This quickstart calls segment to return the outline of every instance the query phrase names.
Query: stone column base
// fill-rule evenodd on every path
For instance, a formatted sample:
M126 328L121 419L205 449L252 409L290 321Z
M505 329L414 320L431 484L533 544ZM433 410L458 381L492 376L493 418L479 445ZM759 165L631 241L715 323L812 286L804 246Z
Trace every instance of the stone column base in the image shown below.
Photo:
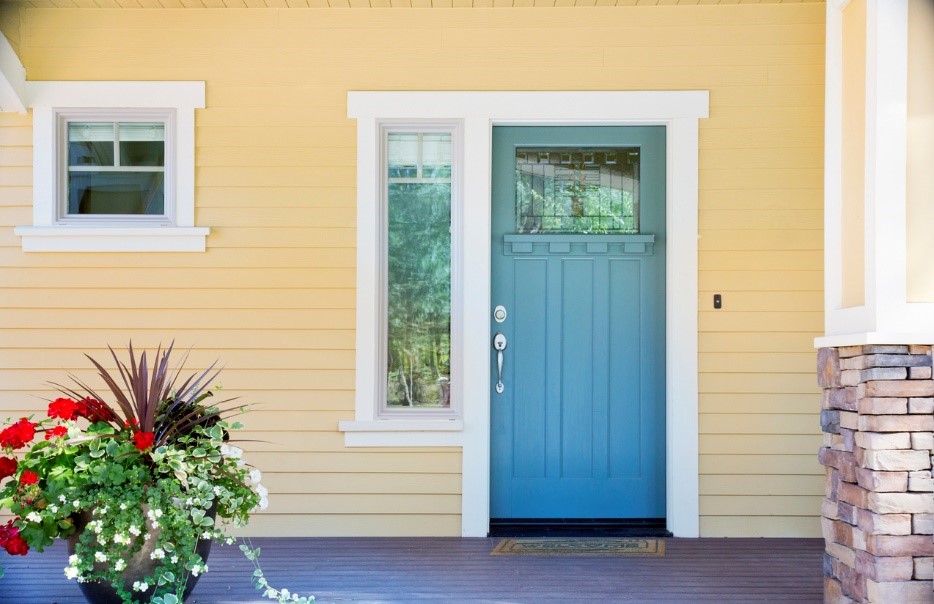
M825 439L818 457L826 469L826 494L822 508L822 525L826 546L824 559L825 603L931 604L934 600L934 483L931 471L934 452L934 380L932 376L932 347L868 345L820 349L818 356L818 375L822 393L821 421Z

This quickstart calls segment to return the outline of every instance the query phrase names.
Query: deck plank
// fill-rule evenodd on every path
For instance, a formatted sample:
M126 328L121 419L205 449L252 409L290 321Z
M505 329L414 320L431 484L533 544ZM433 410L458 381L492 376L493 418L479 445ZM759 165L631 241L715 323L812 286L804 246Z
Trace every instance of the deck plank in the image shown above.
M499 539L417 538L256 538L253 544L262 548L261 562L267 578L273 585L316 596L319 602L383 602L425 604L433 602L518 603L549 601L578 602L822 602L822 539L667 539L665 557L573 557L489 556ZM57 544L41 554L13 557L0 553L6 576L0 580L0 601L21 604L78 604L84 601L76 584L63 578L67 555L63 544ZM188 604L269 603L250 585L251 566L235 546L215 546L209 560L210 572L202 577Z

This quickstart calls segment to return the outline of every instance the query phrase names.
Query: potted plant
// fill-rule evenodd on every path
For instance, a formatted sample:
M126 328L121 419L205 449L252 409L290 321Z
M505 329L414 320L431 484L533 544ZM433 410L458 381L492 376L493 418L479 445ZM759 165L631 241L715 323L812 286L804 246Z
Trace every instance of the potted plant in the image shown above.
M68 538L70 555L64 576L78 581L87 600L94 602L149 602L171 604L184 601L199 576L209 570L206 559L211 541L234 542L224 531L225 526L245 526L253 510L266 508L268 491L261 485L261 472L244 463L241 449L230 444L228 435L242 426L227 420L247 410L226 400L211 406L212 383L218 374L215 365L181 380L182 362L177 368L169 365L173 346L158 350L151 368L144 351L137 357L130 343L128 365L110 348L117 370L109 371L88 355L107 388L104 396L73 376L73 387L52 384L64 395L48 403L47 418L11 420L0 432L0 481L0 510L11 512L16 518L0 526L0 546L13 555L25 555L31 550L41 551L57 538ZM256 567L252 579L265 596L278 601L309 602L314 600L270 587L256 561L259 551L244 544L240 547Z

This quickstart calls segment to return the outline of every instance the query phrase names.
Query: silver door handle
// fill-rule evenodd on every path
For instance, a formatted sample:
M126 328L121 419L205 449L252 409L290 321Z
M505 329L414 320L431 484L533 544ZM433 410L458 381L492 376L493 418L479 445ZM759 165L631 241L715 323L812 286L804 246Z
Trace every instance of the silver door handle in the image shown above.
M507 346L507 339L503 333L500 332L495 334L493 341L493 346L497 353L497 360L498 378L495 387L497 393L503 393L504 389L504 385L502 380L503 360L503 352Z

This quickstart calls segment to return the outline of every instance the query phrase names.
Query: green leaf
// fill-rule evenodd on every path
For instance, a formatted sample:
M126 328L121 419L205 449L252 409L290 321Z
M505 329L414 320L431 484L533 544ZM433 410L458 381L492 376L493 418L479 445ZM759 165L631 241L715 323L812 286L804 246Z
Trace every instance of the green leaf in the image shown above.
M112 435L116 433L116 431L114 427L108 423L104 422L96 422L86 428L85 432L90 435Z

